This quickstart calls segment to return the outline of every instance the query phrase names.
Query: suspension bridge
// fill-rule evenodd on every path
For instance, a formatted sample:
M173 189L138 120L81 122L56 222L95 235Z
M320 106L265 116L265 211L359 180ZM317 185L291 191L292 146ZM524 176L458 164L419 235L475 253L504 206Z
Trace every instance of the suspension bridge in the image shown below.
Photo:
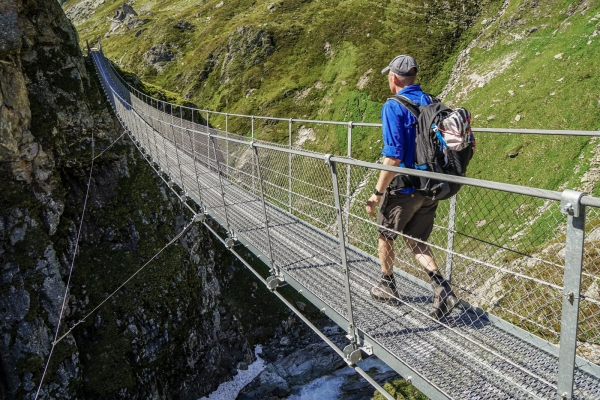
M370 288L378 284L380 267L376 249L377 225L364 213L364 204L380 170L398 171L394 168L351 158L351 134L356 127L379 129L379 124L354 123L259 117L214 112L180 106L147 96L125 83L99 48L90 51L107 98L130 138L151 166L185 204L194 203L195 221L203 222L248 268L252 268L235 249L242 244L269 266L271 275L263 282L290 307L294 307L276 292L279 286L287 283L347 332L348 344L342 351L318 332L345 360L382 392L381 387L356 366L359 360L374 354L432 399L600 399L600 251L600 231L593 230L600 218L600 199L569 190L561 192L409 170L409 174L447 180L465 185L456 197L440 204L429 244L461 300L461 306L439 321L427 316L433 296L425 275L408 251L398 249L395 272L399 295L397 304L378 303L370 297ZM292 145L293 124L342 125L348 129L348 155L343 157L306 151ZM289 143L285 145L256 139L256 121L265 121L289 127ZM599 136L600 132L505 130L479 129L478 132ZM248 118L251 135L241 135L228 131L230 118ZM205 222L209 218L217 222L228 234L222 238ZM225 119L225 130L210 126L209 117ZM308 325L309 321L293 308Z

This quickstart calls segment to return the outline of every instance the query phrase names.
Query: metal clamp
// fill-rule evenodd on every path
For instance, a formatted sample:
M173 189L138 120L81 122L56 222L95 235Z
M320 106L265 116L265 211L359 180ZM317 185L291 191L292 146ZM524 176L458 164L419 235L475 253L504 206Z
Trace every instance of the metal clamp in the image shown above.
M568 291L570 292L563 293L564 298L565 297L572 303L575 299L579 300L582 298L579 296L575 296L575 293L572 291Z
M194 222L198 222L203 223L206 221L206 214L201 212L194 215Z
M331 154L326 154L324 157L325 164L329 167L331 167L331 158L334 156Z
M277 275L273 275L268 277L267 277L266 281L267 285L268 288L273 291L274 290L281 286L283 286L285 282L285 278L283 276Z
M367 342L363 342L363 345L359 348L368 356L370 356L374 354L373 352L373 348L371 344Z
M563 214L570 215L576 218L580 216L581 202L581 198L585 195L584 193L571 190L566 190L562 192L560 209Z
M345 360L348 365L352 367L356 365L357 363L363 359L361 350L356 343L351 343L344 348L343 351L346 356Z
M233 248L233 247L235 244L235 239L232 237L227 237L225 240L225 246L229 249Z

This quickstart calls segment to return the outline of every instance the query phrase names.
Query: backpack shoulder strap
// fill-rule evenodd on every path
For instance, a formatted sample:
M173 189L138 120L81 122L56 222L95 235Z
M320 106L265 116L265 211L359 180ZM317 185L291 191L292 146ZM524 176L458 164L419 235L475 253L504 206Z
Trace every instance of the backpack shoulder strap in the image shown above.
M438 98L430 94L425 94L429 97L431 105L432 104L441 103L441 100Z
M419 105L411 101L411 100L404 96L399 95L395 95L391 97L387 100L393 100L404 106L414 117L418 119L419 118L420 112Z

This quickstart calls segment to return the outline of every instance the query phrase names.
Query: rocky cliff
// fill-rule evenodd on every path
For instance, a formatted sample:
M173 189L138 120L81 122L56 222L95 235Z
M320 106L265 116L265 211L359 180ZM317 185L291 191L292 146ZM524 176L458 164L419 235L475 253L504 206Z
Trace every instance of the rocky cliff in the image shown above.
M137 154L125 136L92 163L93 151L98 155L123 133L101 94L92 63L84 58L78 44L78 35L56 1L26 0L0 0L0 233L0 398L34 398L51 348L72 260L76 256L60 334L79 321L177 234L192 219ZM256 319L256 310L244 310L237 296L262 290L247 284L249 276L218 246L204 228L196 226L160 255L144 271L56 345L42 388L41 398L197 398L209 392L254 358L249 344L270 332L268 324L259 328L243 321ZM89 192L77 255L74 251L89 179ZM276 320L281 310L273 311Z

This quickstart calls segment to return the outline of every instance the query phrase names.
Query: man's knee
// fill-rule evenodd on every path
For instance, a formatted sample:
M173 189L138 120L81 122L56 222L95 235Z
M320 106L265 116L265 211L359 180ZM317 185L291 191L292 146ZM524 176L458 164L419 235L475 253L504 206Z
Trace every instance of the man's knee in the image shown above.
M427 244L413 239L413 238L408 237L404 237L405 242L409 248L410 248L413 253L418 254L429 253L429 249Z
M393 249L394 245L394 240L386 238L387 237L380 236L379 239L379 248L382 249L387 249L385 250Z

